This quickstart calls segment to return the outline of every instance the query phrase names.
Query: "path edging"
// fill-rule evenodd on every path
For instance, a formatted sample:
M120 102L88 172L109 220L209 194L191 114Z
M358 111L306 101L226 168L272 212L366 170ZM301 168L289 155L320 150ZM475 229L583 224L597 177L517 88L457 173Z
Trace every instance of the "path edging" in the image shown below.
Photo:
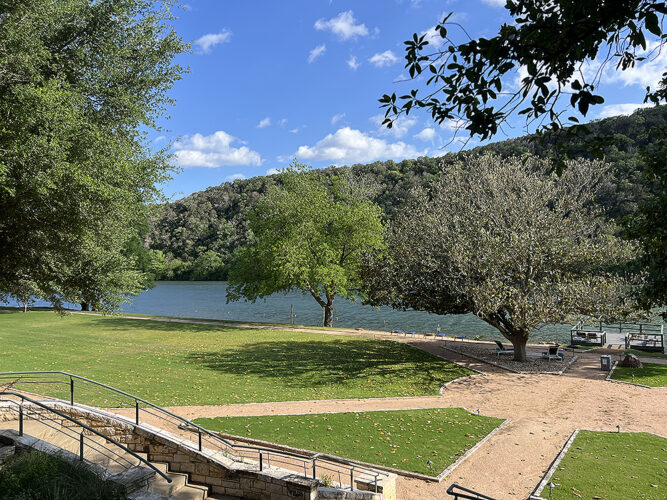
M559 453L556 457L536 488L530 496L530 500L546 500L540 496L542 492L547 485L560 463L571 446L574 440L581 429L575 429Z
M583 430L588 432L588 429L575 429L570 437L554 460L538 485L530 496L528 500L547 500L540 495L552 477L560 463L571 446L578 433ZM667 439L667 437L654 432L646 431L624 431L623 434L650 434L663 439ZM607 433L617 434L620 431L589 430L590 432Z

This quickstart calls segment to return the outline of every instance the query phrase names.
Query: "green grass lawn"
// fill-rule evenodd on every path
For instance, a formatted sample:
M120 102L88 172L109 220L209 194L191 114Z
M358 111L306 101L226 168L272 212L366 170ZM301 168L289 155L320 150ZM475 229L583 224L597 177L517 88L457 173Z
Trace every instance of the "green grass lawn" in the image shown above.
M647 433L613 433L580 431L551 479L557 486L553 489L552 500L597 498L604 499L662 500L667 497L667 476L666 472L667 456L667 440ZM548 498L548 487L542 493L541 497Z
M501 419L474 415L460 408L389 411L257 417L237 417L203 418L195 420L199 425L212 430L269 441L302 449L331 454L347 458L430 475L437 475L456 460L501 423ZM433 461L433 472L427 465L428 460Z
M467 370L404 344L357 337L160 322L119 318L76 315L59 316L51 312L21 312L0 311L0 371L56 370L74 373L111 385L161 405L194 405L318 399L429 395L437 395L441 386L449 380L470 374ZM113 406L118 402L87 394L86 403ZM32 392L55 394L55 386L31 387ZM60 397L67 395L69 390L63 386Z
M667 386L667 364L644 363L642 369L632 368L626 368L619 365L614 369L611 379L617 380L645 385L653 387L662 387Z
M667 354L656 352L645 351L634 349L628 349L624 352L634 354L640 357L646 357L663 358L667 359Z

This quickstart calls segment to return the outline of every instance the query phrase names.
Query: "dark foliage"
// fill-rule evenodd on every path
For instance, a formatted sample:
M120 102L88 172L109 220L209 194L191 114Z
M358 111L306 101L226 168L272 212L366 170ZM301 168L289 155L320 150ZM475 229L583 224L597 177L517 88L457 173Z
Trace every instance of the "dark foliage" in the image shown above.
M280 182L280 174L221 184L160 207L145 243L159 264L153 271L158 279L177 280L218 280L226 278L231 257L236 249L252 240L253 236L249 230L246 215L269 186ZM667 126L667 105L638 111L632 115L606 119L589 124L590 135L569 137L566 132L539 140L534 136L527 136L476 148L478 152L491 151L504 157L529 153L539 156L550 156L565 141L574 157L593 158L591 142L601 149L605 159L612 164L611 172L607 179L599 201L607 208L609 216L619 219L628 218L637 211L638 206L654 203L662 189L659 180L645 175L642 152L655 149L655 131ZM411 191L414 187L427 184L438 177L443 167L454 162L459 154L451 153L439 158L424 157L397 162L389 161L340 168L330 167L322 171L328 177L342 170L347 170L377 186L375 200L382 208L386 217L391 220L405 205ZM600 137L609 139L600 143Z

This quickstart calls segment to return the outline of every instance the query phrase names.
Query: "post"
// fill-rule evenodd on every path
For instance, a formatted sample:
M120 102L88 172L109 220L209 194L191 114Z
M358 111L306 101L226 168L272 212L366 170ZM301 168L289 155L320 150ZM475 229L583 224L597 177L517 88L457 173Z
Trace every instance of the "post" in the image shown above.
M80 453L79 457L80 461L83 461L84 459L84 434L83 429L80 435Z
M200 430L198 433L198 449L201 453L202 449L202 435Z
M350 481L351 485L350 487L350 491L353 491L354 487L354 467L352 467L350 471Z
M19 407L19 436L23 436L23 431L24 423L23 419L24 415L23 411L23 407L21 404Z
M316 459L313 459L312 466L313 479L316 479Z
M378 491L378 475L376 472L374 479L375 489L375 493L379 492Z
M72 407L74 404L74 380L71 376L70 379L70 403Z
M263 456L262 452L259 452L259 470L262 471L263 469Z
M291 304L290 307L290 323L293 324L294 324L293 306L293 304Z
M135 421L136 425L139 425L140 416L139 415L140 410L139 405L139 401L137 400L135 400Z

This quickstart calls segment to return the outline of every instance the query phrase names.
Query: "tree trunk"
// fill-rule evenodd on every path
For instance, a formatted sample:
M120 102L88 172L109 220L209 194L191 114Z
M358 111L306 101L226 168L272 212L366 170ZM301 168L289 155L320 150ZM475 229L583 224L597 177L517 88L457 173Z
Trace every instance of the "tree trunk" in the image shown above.
M521 336L521 337L517 336L510 339L514 349L514 361L526 361L526 346L528 338Z
M86 302L82 302L80 303L81 307L81 311L90 311L90 304Z
M29 302L25 301L23 303L23 312L26 313L27 313L28 307L28 303Z
M333 327L333 298L328 300L325 306L323 306L324 316L323 322L323 326L328 327Z

